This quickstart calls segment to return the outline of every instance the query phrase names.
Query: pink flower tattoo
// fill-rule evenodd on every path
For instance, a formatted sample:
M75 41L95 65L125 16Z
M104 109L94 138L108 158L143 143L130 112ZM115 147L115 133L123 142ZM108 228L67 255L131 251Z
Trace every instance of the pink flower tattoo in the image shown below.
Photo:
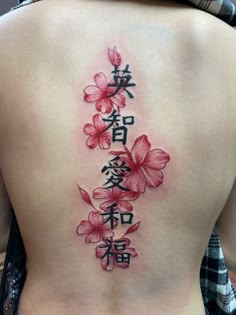
M114 236L114 233L110 228L109 224L104 224L104 220L100 214L102 212L98 211L91 211L88 216L88 220L82 220L78 227L77 228L77 234L80 235L87 235L85 239L86 244L87 243L96 243L100 241L102 239L112 237Z
M112 204L117 204L116 208L121 212L129 212L133 210L133 205L128 201L132 201L135 200L139 197L139 193L138 192L130 191L125 191L121 190L117 187L113 187L113 188L109 190L104 188L96 188L93 193L93 198L98 199L102 199L106 200L100 206L101 210L108 211L108 207Z
M111 139L112 137L110 131L105 131L106 129L106 125L101 115L97 114L93 116L93 124L88 123L86 124L85 125L83 130L86 135L89 135L89 138L87 140L87 144L90 149L93 149L99 145L100 149L109 149L111 144Z
M84 100L89 103L95 103L97 111L104 113L111 113L114 108L116 108L119 113L120 109L126 106L125 101L126 103L126 98L122 93L124 92L124 88L120 89L117 94L116 92L116 87L109 87L108 85L108 81L105 74L101 72L94 76L94 78L96 85L90 85L85 88L84 91L85 97L84 95ZM113 81L109 82L112 83Z
M117 67L121 66L122 60L121 56L116 47L115 45L114 49L112 49L108 48L108 57L110 61L113 66L117 66Z
M122 160L131 170L124 181L125 186L130 190L141 193L145 193L146 186L151 187L157 187L162 184L164 176L161 170L164 169L167 163L170 159L169 155L161 149L157 149L151 150L151 144L148 139L147 135L142 135L136 139L131 151L125 146L125 151L114 151L110 153L118 156L122 154Z

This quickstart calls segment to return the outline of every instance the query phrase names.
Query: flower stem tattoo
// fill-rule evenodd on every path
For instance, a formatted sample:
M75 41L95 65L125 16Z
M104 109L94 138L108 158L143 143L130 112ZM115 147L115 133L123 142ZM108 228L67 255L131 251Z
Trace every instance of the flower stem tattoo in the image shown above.
M95 256L101 260L102 269L106 271L112 271L115 267L128 268L131 264L131 260L138 255L136 249L130 246L131 242L127 235L133 233L139 229L141 221L135 222L134 208L132 202L138 199L141 195L145 193L147 187L154 188L158 187L163 183L164 175L162 171L166 166L170 159L169 155L161 149L151 149L151 144L146 134L137 137L130 150L127 145L128 141L128 129L135 124L135 118L133 115L123 116L120 111L126 106L127 99L133 102L134 96L132 89L136 87L136 83L133 81L131 69L129 63L122 67L122 60L121 55L115 46L113 49L108 48L108 58L113 67L111 74L113 79L108 80L106 75L102 72L98 73L94 76L95 85L88 85L84 90L84 101L88 103L94 103L97 113L92 116L92 123L85 123L83 130L84 134L88 136L86 144L89 149L94 149L97 147L102 150L110 149L113 143L119 143L122 149L118 151L109 151L110 158L106 164L102 167L101 172L105 178L103 186L94 189L92 199L91 198L88 192L78 185L79 191L83 200L89 205L90 209L87 220L82 220L78 226L76 231L78 235L86 235L85 239L85 243L99 243L95 249ZM120 225L129 226L122 237L117 238L115 233L116 229ZM97 209L94 205L92 200L98 200L102 201Z

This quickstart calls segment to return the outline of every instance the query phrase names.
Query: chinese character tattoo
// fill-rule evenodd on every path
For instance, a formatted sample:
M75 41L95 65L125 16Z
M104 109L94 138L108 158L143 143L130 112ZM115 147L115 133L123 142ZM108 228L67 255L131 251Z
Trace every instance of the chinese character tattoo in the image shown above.
M103 173L105 173L107 177L107 181L104 185L104 186L107 185L107 189L115 187L118 187L119 189L127 191L129 189L128 188L122 185L123 179L127 174L127 173L131 171L130 167L127 166L124 161L121 161L121 158L118 156L116 157L110 161L108 165L103 167L102 172Z
M129 98L134 98L133 94L129 91L128 90L127 88L136 86L136 84L129 81L132 79L131 72L129 69L129 65L126 65L125 69L124 70L120 70L118 66L116 65L115 64L114 69L112 72L114 74L112 82L108 84L108 87L114 87L115 89L115 90L110 96L110 97L115 96L122 88L128 94Z
M131 67L128 63L123 64L120 52L115 48L108 48L108 58L113 68L109 76L102 72L98 72L94 77L95 85L88 85L84 90L84 102L95 104L96 113L92 117L92 123L85 123L83 130L84 134L88 136L86 144L89 149L108 150L115 144L120 145L120 149L107 152L106 162L101 167L101 173L105 178L104 182L99 184L100 186L95 188L92 196L78 184L80 196L89 207L90 211L87 220L81 220L76 230L77 235L85 235L85 243L96 243L95 254L96 258L100 259L102 270L111 272L115 267L126 268L131 266L134 258L139 255L134 247L130 246L132 240L127 236L139 230L140 222L135 217L133 202L145 193L148 188L156 189L163 183L164 177L163 172L170 158L167 152L157 148L153 149L148 136L145 134L139 135L131 146L129 142L129 128L135 125L135 116L130 114L126 116L122 115L122 109L127 106L127 100L134 102L135 98L134 90L137 86L133 78ZM121 237L117 237L117 230L121 227L126 231ZM101 201L98 207L93 204L99 200Z
M128 126L134 124L134 116L126 116L122 117L116 110L114 110L111 115L106 118L103 118L103 121L107 123L109 123L108 124L105 131L111 128L112 130L112 142L120 142L124 145L126 145L127 141L128 131Z

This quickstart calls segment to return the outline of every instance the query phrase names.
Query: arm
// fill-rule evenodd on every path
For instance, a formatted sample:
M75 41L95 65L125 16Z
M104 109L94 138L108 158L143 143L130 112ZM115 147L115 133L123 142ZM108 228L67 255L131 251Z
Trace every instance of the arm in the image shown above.
M221 242L226 262L228 269L236 272L236 178L234 184L234 185L225 206L220 215L217 221L216 226ZM236 164L236 141L235 143L236 135L236 95L235 91L236 73L236 59L235 55L236 43L236 32L232 29L234 31L229 33L229 38L227 38L227 45L225 44L228 50L225 57L228 61L226 62L229 75L229 101L232 105L232 120L229 135L233 136L232 137L231 142L235 166ZM234 172L234 170L231 171Z
M10 225L11 215L11 205L4 184L3 180L0 173L0 253L1 255L4 251L5 253L7 243Z
M236 272L236 183L235 181L233 189L226 204L226 205L219 218L216 225L218 231L222 246L225 258L225 259L228 269L232 270L232 271Z

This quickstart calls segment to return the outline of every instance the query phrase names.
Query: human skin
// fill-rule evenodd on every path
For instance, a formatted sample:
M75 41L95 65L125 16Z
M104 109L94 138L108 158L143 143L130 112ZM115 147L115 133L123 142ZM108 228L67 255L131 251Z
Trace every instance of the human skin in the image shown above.
M229 26L208 14L174 2L102 1L67 1L66 5L53 0L44 0L16 11L0 20L0 43L2 47L0 65L1 78L0 91L0 163L3 180L16 214L26 248L28 261L28 274L20 302L20 314L70 315L80 314L129 314L172 315L174 309L176 315L204 315L204 310L199 285L199 268L213 227L217 221L226 250L226 258L232 268L236 265L233 249L233 213L227 221L227 234L225 225L226 215L234 210L223 210L232 189L235 178L235 102L234 82L236 78L235 57L235 32ZM88 136L85 125L92 122L92 117L97 114L103 115L94 104L85 101L85 88L95 84L94 75L100 72L110 76L113 66L107 56L107 49L115 46L120 50L123 62L131 65L133 82L137 84L132 89L134 96L121 111L122 115L135 117L135 124L128 128L127 148L131 150L136 140L145 134L151 144L150 150L160 149L170 157L163 170L164 178L160 186L147 187L144 194L136 200L128 200L133 206L136 223L140 221L140 226L128 236L138 255L132 258L129 268L114 267L111 272L101 268L101 257L96 257L95 246L85 242L87 235L78 233L78 227L93 209L84 199L78 186L83 189L92 197L95 189L103 186L105 177L101 170L108 161L109 153L97 145L94 149L87 146ZM119 225L114 229L120 237L126 232L128 227ZM120 150L120 144L113 143L115 151ZM101 200L95 198L95 207L100 206Z

